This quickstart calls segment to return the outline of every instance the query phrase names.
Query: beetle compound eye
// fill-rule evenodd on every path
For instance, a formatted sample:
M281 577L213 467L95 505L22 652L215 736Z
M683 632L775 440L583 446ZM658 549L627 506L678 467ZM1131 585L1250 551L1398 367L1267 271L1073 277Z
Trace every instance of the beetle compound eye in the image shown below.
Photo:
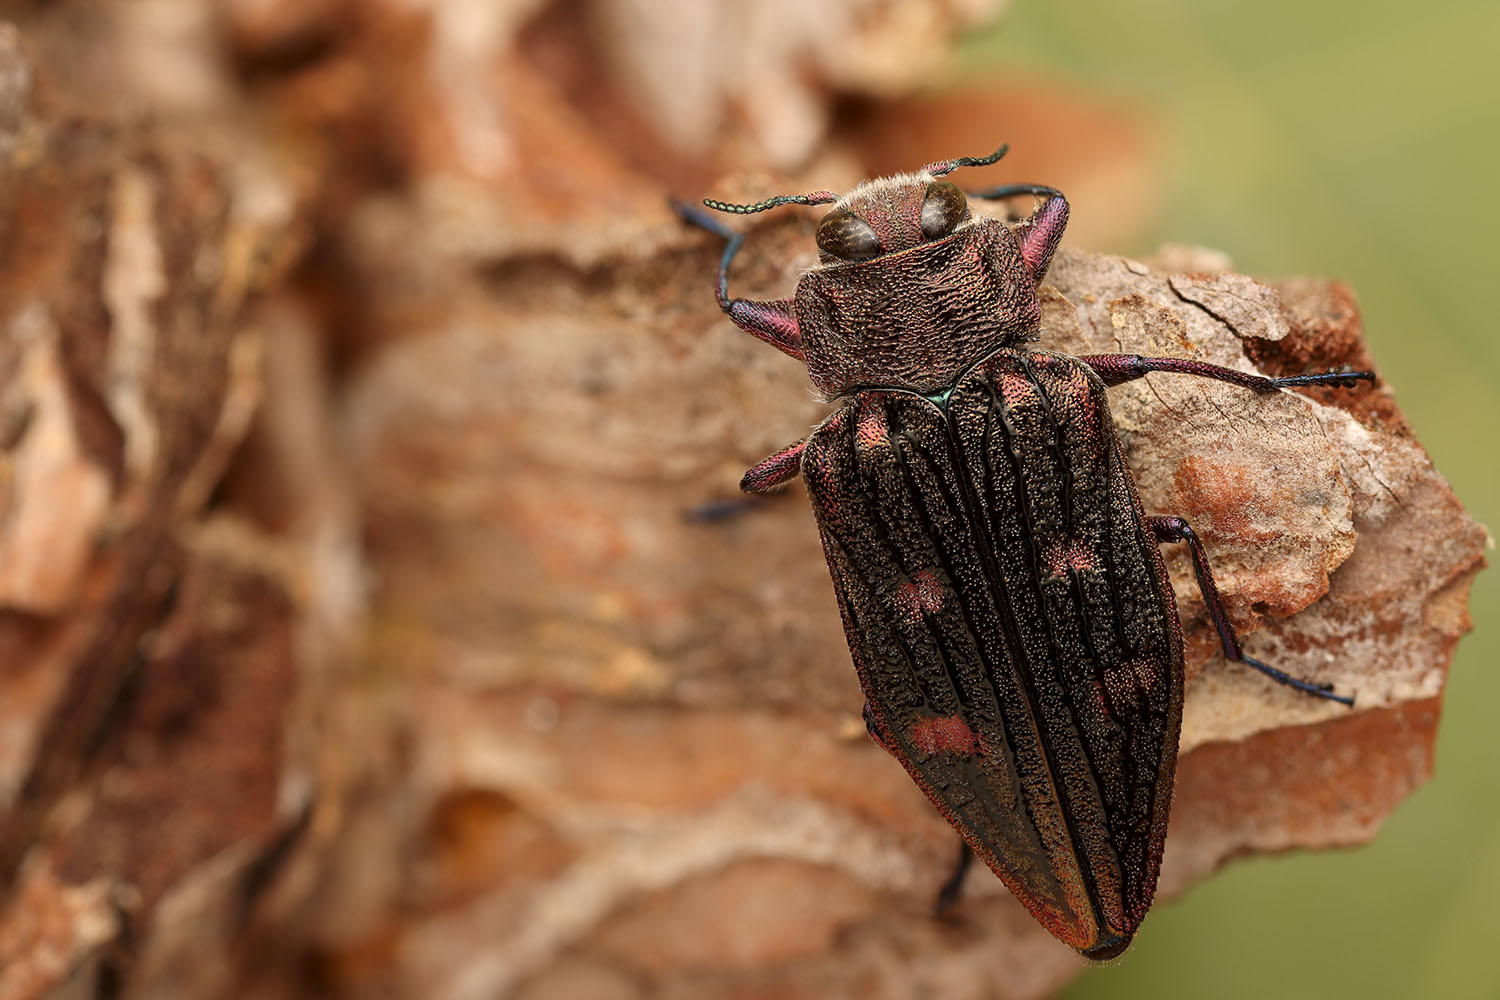
M838 259L853 262L869 260L881 255L881 247L877 236L869 224L851 212L839 209L828 214L819 224L816 236L817 246L826 253Z
M946 181L938 181L930 184L922 207L920 220L923 233L929 239L935 239L951 232L963 218L967 209L965 196L957 185Z

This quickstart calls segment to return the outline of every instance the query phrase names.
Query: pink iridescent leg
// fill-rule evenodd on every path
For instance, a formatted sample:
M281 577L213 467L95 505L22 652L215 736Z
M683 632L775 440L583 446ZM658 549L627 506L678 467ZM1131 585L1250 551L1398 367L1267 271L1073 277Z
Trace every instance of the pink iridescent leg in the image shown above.
M758 463L745 473L740 484L741 489L749 493L765 493L783 485L799 474L801 457L806 444L805 439L772 455Z
M1184 374L1210 378L1239 386L1261 394L1269 394L1284 388L1303 386L1327 385L1354 388L1360 380L1374 384L1374 372L1326 372L1275 378L1245 372L1209 363L1179 358L1147 357L1123 354L1081 356L1077 358L1096 370L1107 386L1115 386L1141 377L1152 372Z
M1015 231L1028 271L1035 282L1040 282L1044 276L1065 229L1069 214L1069 205L1060 191L1044 185L1030 184L1015 184L967 193L970 197L988 200L998 200L1024 195L1041 196L1047 198L1030 216L1016 226Z
M727 291L728 267L744 242L744 234L733 231L708 214L678 201L673 201L672 206L683 219L728 240L721 258L717 277L716 296L719 306L737 326L792 357L803 360L802 340L794 312L792 299L760 301L730 298Z

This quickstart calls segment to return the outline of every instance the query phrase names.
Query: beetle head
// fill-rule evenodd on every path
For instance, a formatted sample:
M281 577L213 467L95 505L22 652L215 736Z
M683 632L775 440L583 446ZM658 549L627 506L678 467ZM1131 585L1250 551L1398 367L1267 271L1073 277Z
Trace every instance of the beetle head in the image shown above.
M841 198L827 191L773 198L751 206L705 201L709 207L742 215L784 204L835 204L817 227L820 264L802 276L792 302L802 354L815 387L827 398L874 385L931 394L941 392L968 365L996 349L1036 338L1041 315L1036 289L1066 218L1066 203L1059 196L1014 229L999 220L974 217L962 189L942 178L957 167L993 163L1007 151L1003 146L990 156L939 161L916 173L865 182ZM1003 192L1057 194L1051 188L1024 185Z
M707 207L736 214L752 214L785 204L818 205L836 201L835 208L820 221L816 239L823 267L860 263L914 248L952 235L973 221L963 190L941 177L960 167L989 165L1001 159L1009 149L1004 145L986 157L964 157L927 164L920 172L866 181L841 198L826 190L802 195L777 196L755 204L734 204L705 199Z
M963 191L950 181L909 174L864 183L838 201L835 208L825 216L818 226L816 239L823 267L859 263L913 248L950 235L972 218Z

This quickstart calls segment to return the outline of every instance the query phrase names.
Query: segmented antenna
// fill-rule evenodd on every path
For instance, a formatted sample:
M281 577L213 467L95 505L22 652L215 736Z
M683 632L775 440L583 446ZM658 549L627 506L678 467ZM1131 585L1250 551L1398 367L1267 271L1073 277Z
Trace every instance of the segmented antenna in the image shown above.
M818 191L805 194L776 196L754 204L736 204L710 199L704 199L703 204L709 208L722 212L734 214L753 214L785 204L816 205L831 203L837 200L837 194L827 191Z
M963 157L931 163L924 167L925 172L935 177L943 176L961 167L973 167L990 165L1001 159L1008 151L1008 144L1003 144L989 156L979 157Z

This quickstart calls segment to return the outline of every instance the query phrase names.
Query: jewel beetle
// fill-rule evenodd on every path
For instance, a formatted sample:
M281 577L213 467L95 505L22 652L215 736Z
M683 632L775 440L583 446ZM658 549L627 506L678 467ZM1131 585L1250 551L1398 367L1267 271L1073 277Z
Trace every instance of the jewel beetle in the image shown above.
M1371 372L1327 372L1274 379L1188 359L1113 354L1072 357L1036 347L1041 314L1037 292L1069 219L1068 201L1054 188L1026 183L967 193L944 177L960 167L994 164L1007 150L931 163L918 172L865 182L841 197L826 190L740 205L705 199L718 212L750 214L782 205L834 205L816 228L819 264L803 275L790 299L755 301L729 297L726 274L744 238L699 209L677 205L684 218L728 239L717 274L717 303L736 325L805 364L815 389L837 407L807 438L763 460L744 474L742 490L761 494L802 476L812 505L865 702L864 717L871 737L899 761L963 839L960 864L939 898L951 900L976 853L1051 934L1092 960L1107 960L1125 951L1153 900L1167 830L1184 696L1183 636L1160 545L1184 542L1225 656L1306 693L1352 705L1352 698L1277 670L1244 654L1217 593L1204 548L1185 519L1145 514L1115 432L1105 389L1156 372L1218 379L1264 395L1294 386L1374 382ZM1040 198L1031 215L1013 224L972 214L968 199Z

